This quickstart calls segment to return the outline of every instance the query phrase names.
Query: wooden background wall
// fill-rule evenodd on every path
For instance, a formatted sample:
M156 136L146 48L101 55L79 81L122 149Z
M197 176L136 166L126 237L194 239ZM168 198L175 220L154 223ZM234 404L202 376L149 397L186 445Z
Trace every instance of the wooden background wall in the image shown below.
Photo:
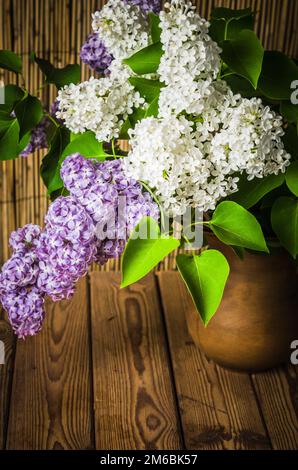
M40 74L36 67L29 64L29 55L33 50L42 57L48 58L57 66L62 66L68 63L76 63L79 59L79 48L91 30L91 13L100 8L104 1L94 0L0 0L0 49L11 49L22 55L24 62L24 73L27 86L31 92L37 90L42 83ZM14 161L0 163L0 264L9 257L8 240L9 233L17 227L30 223L42 224L47 205L46 194L39 176L39 168L43 153L38 152L26 159L21 158ZM277 49L296 57L298 53L298 0L196 0L197 6L201 16L209 18L211 9L216 6L223 6L237 8L251 7L257 13L256 22L256 29L266 49ZM54 87L42 93L43 99L47 102L52 102L56 95ZM5 74L1 77L7 83L15 82L15 74ZM104 268L110 270L119 268L117 263L112 262ZM89 75L88 69L84 67L82 79L87 79ZM166 261L165 268L169 266L172 261Z

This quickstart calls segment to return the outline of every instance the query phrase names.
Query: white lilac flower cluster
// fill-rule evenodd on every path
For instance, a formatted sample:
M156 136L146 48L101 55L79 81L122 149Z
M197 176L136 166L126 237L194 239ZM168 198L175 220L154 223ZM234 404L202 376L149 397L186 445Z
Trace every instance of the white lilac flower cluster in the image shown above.
M161 91L159 101L159 114L157 118L147 118L137 123L135 129L130 131L131 149L125 163L126 172L133 178L142 180L154 189L166 212L171 216L182 215L189 206L204 211L213 210L219 200L237 191L238 174L245 173L248 179L259 178L285 171L291 156L285 151L281 138L284 133L282 126L282 118L256 98L246 99L234 94L223 80L216 80L220 65L220 50L208 35L208 24L197 15L191 3L183 0L172 0L160 14L161 24L161 40L164 51L158 71L161 79L166 85Z
M107 70L107 76L101 79L90 78L90 80L77 85L72 84L59 91L59 110L56 117L64 120L66 126L74 133L79 133L89 130L93 131L99 141L108 141L119 136L121 128L127 117L133 112L133 108L143 107L144 100L128 81L130 74L130 69L122 63L123 59L147 45L149 41L149 27L147 17L139 7L130 3L126 3L121 0L110 0L101 10L93 14L93 31L103 38L105 46L113 58Z
M59 119L63 119L66 126L74 133L82 133L88 130L93 131L99 141L109 141L119 136L121 128L126 118L133 112L133 108L143 106L144 100L128 81L129 75L128 71L122 68L117 61L113 61L110 67L110 75L100 79L91 77L90 80L77 85L72 84L59 91L59 110L56 115Z
M166 212L174 216L184 214L188 207L198 208L201 212L215 209L217 201L237 191L238 173L245 171L249 179L256 177L261 178L269 174L285 171L290 156L284 152L281 141L282 130L280 117L275 115L268 107L264 108L259 99L246 100L237 99L230 93L221 96L225 98L221 113L212 113L209 107L203 115L202 121L194 128L193 123L184 116L177 117L172 115L165 119L161 119L150 117L139 122L131 133L131 150L125 162L127 173L140 180L147 182L154 190ZM230 95L232 102L225 99Z
M177 0L165 5L166 10L160 12L161 44L164 52L159 65L158 72L161 81L167 85L161 90L159 102L160 115L164 117L172 113L178 114L183 111L192 114L200 114L202 107L202 99L210 93L209 87L211 83L218 75L220 68L220 49L208 34L209 23L196 14L191 2L187 2Z
M148 18L139 7L133 4L119 0L109 0L100 11L95 12L92 16L93 19L92 26L94 32L99 34L100 37L104 39L105 46L115 59L123 59L129 56L132 52L143 48L148 44L149 36Z

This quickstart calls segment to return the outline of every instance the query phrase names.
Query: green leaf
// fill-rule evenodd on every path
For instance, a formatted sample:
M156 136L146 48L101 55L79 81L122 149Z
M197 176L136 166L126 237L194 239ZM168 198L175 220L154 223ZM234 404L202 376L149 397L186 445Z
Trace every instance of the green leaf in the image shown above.
M15 158L18 154L19 130L20 130L19 125L17 119L12 119L9 123L7 128L1 133L0 144L0 160L10 160Z
M254 89L250 82L243 78L237 75L233 74L231 75L225 76L225 80L235 94L241 94L242 97L249 98L257 96L261 96L261 93L257 90Z
M149 15L149 20L150 26L151 36L153 43L159 42L160 40L161 35L160 20L159 16L153 13L154 12L149 12L148 17Z
M229 66L231 70L249 81L256 90L259 78L262 68L262 64L264 52L263 48L258 38L254 32L250 30L243 30L238 34L236 38L225 41L221 44L223 50L222 57L225 63Z
M70 142L71 142L81 137L82 134L78 133L75 133L71 132L70 135Z
M159 96L157 96L150 104L147 109L145 115L146 118L151 116L155 117L158 115L159 109Z
M158 223L153 219L145 216L135 228L126 246L122 259L122 279L121 288L125 287L137 281L142 278L147 274L166 256L177 248L178 248L180 244L179 240L169 236L161 235ZM142 233L142 238L137 236Z
M0 50L0 68L1 68L17 73L21 73L22 71L22 60L20 56L13 52L8 50Z
M26 148L30 141L31 137L31 133L29 131L28 133L24 135L21 139L18 144L17 151L18 156L25 148Z
M216 250L208 250L202 252L201 256L194 256L181 254L176 257L177 265L180 273L191 295L195 305L205 325L206 326L213 316L221 302L225 287L229 274L229 265L224 255Z
M211 15L211 19L222 19L227 21L235 19L239 19L244 18L251 15L253 13L252 12L251 8L239 9L233 9L222 7L217 7L212 10Z
M235 10L224 8L215 8L212 13L212 18L209 30L209 34L212 38L215 41L219 44L223 41L227 39L234 39L242 30L247 29L253 30L254 24L254 15L250 8L245 9L241 10Z
M131 77L130 76L129 81L145 100L149 103L150 103L157 97L159 97L160 91L165 85L158 80L152 80L144 78L138 77Z
M298 105L295 105L288 101L282 101L280 108L280 111L285 120L289 122L289 123L293 123L297 124L298 120Z
M134 128L136 124L144 118L147 111L141 108L135 108L133 113L128 116L130 122L131 128Z
M298 140L297 129L295 125L290 124L285 131L285 135L282 138L286 151L291 155L293 159L298 160Z
M131 127L132 127L131 123L129 119L129 117L127 117L122 126L120 130L119 137L120 140L128 140L129 138L128 132Z
M35 61L38 65L40 69L46 77L46 83L50 84L54 84L58 89L63 87L72 83L75 84L79 83L81 78L81 69L79 65L75 64L68 65L63 68L55 68L49 61L35 57Z
M128 132L130 129L134 129L135 125L145 117L146 117L146 113L148 110L148 108L146 112L146 110L142 108L134 108L133 113L128 116L122 126L120 132L119 138L122 139L127 140L129 137Z
M298 200L290 197L282 197L277 199L272 207L271 218L272 227L280 242L289 252L295 260L298 253Z
M50 148L48 154L44 158L42 162L41 169L41 175L43 180L45 184L48 189L49 194L63 187L63 183L60 177L60 170L57 171L58 166L60 158L65 148L68 144L70 139L70 132L64 127L57 128L54 136L51 142Z
M4 90L5 102L4 104L0 105L0 112L2 111L10 113L12 112L16 104L23 99L24 95L24 91L19 87L15 85L11 84L7 85L6 85Z
M92 131L88 131L84 133L77 136L77 138L71 141L64 150L60 160L60 164L68 156L75 153L79 153L87 158L94 158L100 160L104 160L110 155L104 150L103 143L98 141L95 136L95 135Z
M0 139L3 134L10 126L14 120L15 118L11 116L9 112L6 110L4 111L0 110Z
M282 53L277 51L266 51L264 55L263 64L258 87L267 98L274 100L290 100L292 92L291 85L293 81L298 79L298 68L295 62Z
M289 167L288 168L286 174L286 182L288 187L293 194L298 197L298 161L293 161Z
M41 103L39 99L30 95L28 95L25 99L21 100L17 105L15 109L15 113L19 123L20 129L20 138L21 138L35 127L41 120L43 116L43 111Z
M209 224L215 235L223 242L229 245L234 245L258 251L269 252L260 225L254 216L244 208L232 201L224 201L218 205Z
M277 175L270 175L264 178L255 178L249 182L245 176L238 184L238 189L237 193L233 194L230 198L231 199L245 208L248 209L258 203L265 195L283 184L285 179L285 176L282 172Z
M271 209L273 205L278 198L282 196L291 196L291 193L287 187L288 186L284 183L283 185L275 189L263 197L260 205L260 209L262 210Z
M233 245L231 245L231 247L234 252L238 257L240 259L243 261L245 257L245 249L242 247L237 246Z
M163 54L162 46L160 42L151 45L147 47L142 49L128 58L122 61L127 65L137 74L142 75L150 73L154 73L157 71L160 61L160 59Z

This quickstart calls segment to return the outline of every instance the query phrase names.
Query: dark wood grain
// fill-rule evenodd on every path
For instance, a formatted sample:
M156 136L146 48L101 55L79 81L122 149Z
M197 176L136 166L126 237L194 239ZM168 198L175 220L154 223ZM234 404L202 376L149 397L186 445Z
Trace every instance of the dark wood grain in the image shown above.
M252 385L248 374L242 374L221 369L206 359L191 339L187 330L186 317L186 310L193 308L192 302L177 272L163 272L158 274L159 282L169 338L170 349L173 363L176 386L180 407L185 440L188 449L264 449L271 448L258 408Z
M5 314L0 307L0 340L4 345L5 361L4 365L0 363L0 449L3 449L5 446L8 416L10 402L11 386L13 370L14 361L15 339L11 327L7 321Z
M93 447L91 377L90 352L88 326L88 298L86 284L86 278L80 282L74 300L47 305L47 317L42 333L23 342L19 341L17 345L8 432L7 449L84 449Z
M297 367L289 366L286 368L281 368L263 373L259 374L253 375L253 379L256 391L264 417L273 448L276 450L298 450L298 371Z
M119 291L120 275L113 273L91 273L92 338L96 445L97 449L179 449L181 445L173 391L170 376L166 344L156 286L153 275L126 289Z

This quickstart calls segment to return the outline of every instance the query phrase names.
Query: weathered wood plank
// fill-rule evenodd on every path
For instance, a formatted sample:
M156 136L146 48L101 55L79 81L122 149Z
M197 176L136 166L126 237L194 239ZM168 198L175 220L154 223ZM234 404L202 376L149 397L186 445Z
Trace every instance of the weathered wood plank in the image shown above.
M47 304L47 318L42 333L23 342L19 341L17 345L15 365L8 430L7 449L83 449L93 447L92 405L90 363L89 332L87 282L85 278L78 286L78 290L73 300L56 304Z
M242 374L221 369L206 359L190 338L187 328L185 316L186 309L193 308L192 302L177 272L160 272L158 276L169 339L170 348L185 440L187 449L266 449L270 446L258 408L252 385L248 374Z
M288 366L288 368L281 368L263 373L253 375L253 380L271 442L275 450L298 450L298 368L293 366Z
M166 344L156 285L153 275L126 289L119 290L120 278L119 274L94 272L91 276L91 296L94 393L96 449L179 449L181 445L173 391L171 382Z
M3 311L0 306L0 350L1 348L0 355L0 449L3 449L5 446L7 426L10 402L11 387L14 361L15 339L10 326ZM1 362L3 344L4 346L4 363Z

